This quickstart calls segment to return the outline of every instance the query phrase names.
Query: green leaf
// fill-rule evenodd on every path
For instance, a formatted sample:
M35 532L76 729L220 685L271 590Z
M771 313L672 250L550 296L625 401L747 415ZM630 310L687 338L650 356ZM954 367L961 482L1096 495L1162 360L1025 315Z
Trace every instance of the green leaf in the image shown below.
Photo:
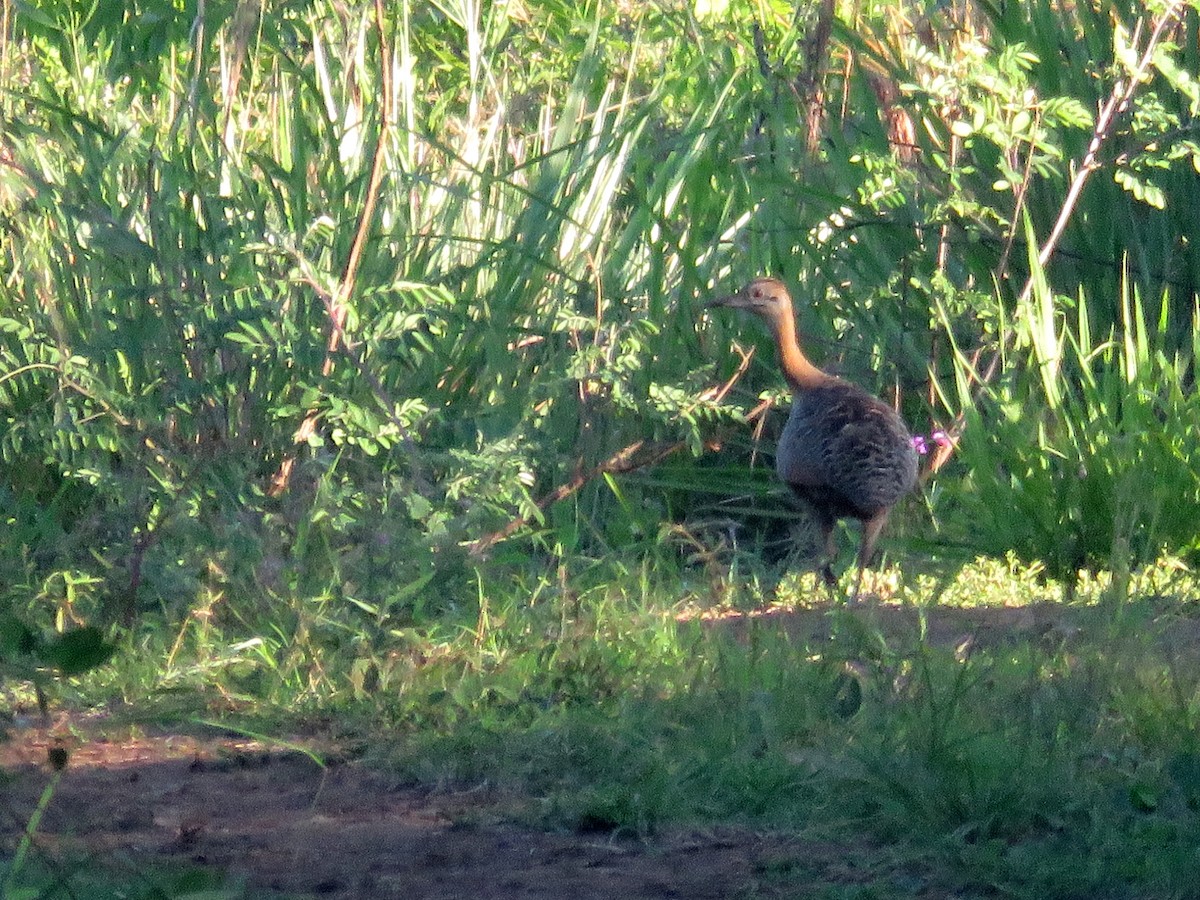
M0 657L10 657L14 655L26 655L34 652L37 646L37 638L34 632L18 619L10 613L0 614Z
M79 675L103 665L113 654L115 647L104 640L102 632L97 628L89 626L58 635L48 643L42 655L45 660L66 676Z
M1139 783L1131 786L1129 792L1130 801L1134 808L1141 812L1152 812L1158 808L1159 802L1159 791L1155 786L1144 783Z

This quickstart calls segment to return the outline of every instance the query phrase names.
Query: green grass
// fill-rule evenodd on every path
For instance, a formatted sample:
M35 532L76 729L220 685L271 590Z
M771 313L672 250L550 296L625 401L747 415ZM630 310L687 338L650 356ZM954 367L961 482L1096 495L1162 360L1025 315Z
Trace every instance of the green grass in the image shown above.
M0 895L9 900L71 900L75 898L128 898L132 900L156 900L196 898L207 900L239 900L249 896L238 880L196 867L179 866L154 868L123 865L107 859L98 865L96 859L80 859L57 862L51 869L36 864L29 866L18 880ZM0 856L0 870L6 869L8 860Z
M530 799L526 815L554 827L651 833L665 824L734 821L871 845L883 860L898 856L933 877L960 884L971 896L997 890L1019 896L1189 896L1200 831L1196 774L1200 674L1191 648L1164 646L1179 608L1162 602L1133 626L1114 632L1111 617L1097 605L1059 608L1037 623L988 617L1043 590L1035 583L999 577L985 566L962 579L989 585L986 595L972 588L978 642L966 652L955 641L923 641L917 628L878 631L849 619L836 624L832 641L786 635L779 617L751 620L739 640L711 627L617 610L623 640L598 621L579 622L577 636L552 650L514 647L445 693L435 691L400 714L397 746L382 757L417 780L499 783ZM421 723L413 735L403 727L409 720ZM915 605L935 598L910 596Z
M1104 10L1043 0L901 12L892 3L840 10L819 65L825 120L811 153L801 95L819 12L778 4L390 4L381 23L368 3L204 4L202 19L125 14L126 7L60 0L17 8L0 44L0 668L7 707L36 704L35 683L55 701L163 723L221 719L267 735L314 725L419 783L502 784L519 800L509 814L542 826L651 836L670 825L739 822L838 841L873 877L826 895L1081 897L1195 897L1198 757L1195 622L1200 416L1196 158L1196 9L1132 80L1130 63L1149 47L1137 4ZM780 384L762 337L704 317L699 304L714 291L767 272L794 286L806 343L823 363L897 402L917 432L967 422L953 460L892 518L887 564L867 585L888 602L876 619L827 611L814 574L769 562L794 536L767 458L781 408L748 425L743 416ZM1093 114L1122 82L1138 88L1110 134L1095 135ZM1065 192L1093 137L1103 138L1098 169L1072 207ZM1069 226L1045 265L1037 253L1064 207ZM784 886L808 876L785 861L764 876ZM85 677L59 677L102 658L111 640L117 656ZM995 353L998 372L982 390L978 376ZM746 362L727 397L714 391Z
M368 762L414 783L464 788L487 783L507 797L503 815L540 827L652 837L667 827L735 823L840 843L879 871L880 885L913 878L972 896L1067 897L1192 897L1200 831L1200 656L1186 636L1200 633L1195 579L1168 564L1138 575L1126 618L1114 620L1102 579L1087 580L1070 606L1047 602L1056 590L1016 564L980 561L946 581L895 574L896 598L871 615L774 604L757 616L737 613L755 606L732 595L703 605L732 619L694 617L700 601L680 584L601 564L580 574L489 585L475 627L449 632L436 628L362 652L357 668L347 645L332 653L320 621L285 651L235 650L218 625L176 653L174 676L159 664L169 646L146 644L67 689L74 704L132 700L138 719L187 722L214 717L271 735L320 724Z

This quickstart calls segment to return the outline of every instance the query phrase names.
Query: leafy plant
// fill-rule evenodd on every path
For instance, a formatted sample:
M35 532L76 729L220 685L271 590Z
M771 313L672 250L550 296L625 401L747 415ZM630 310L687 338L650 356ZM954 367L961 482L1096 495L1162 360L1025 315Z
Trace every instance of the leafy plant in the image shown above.
M1029 301L1022 307L1017 325L1030 365L1015 367L967 411L967 436L958 450L971 473L959 500L971 522L971 545L994 554L1012 548L1023 561L1042 561L1049 574L1072 585L1080 571L1107 568L1126 580L1131 568L1146 565L1164 553L1186 556L1200 548L1196 523L1200 508L1200 469L1189 449L1200 436L1200 402L1191 387L1200 361L1200 318L1193 318L1191 348L1172 352L1177 339L1169 334L1170 306L1164 295L1156 320L1148 321L1137 287L1127 280L1120 328L1101 338L1094 336L1086 303L1051 297L1044 279L1037 279ZM969 391L974 371L961 359L959 391ZM1055 310L1075 306L1070 319Z
M43 714L47 712L47 686L52 676L71 677L83 675L105 664L113 655L115 646L107 640L99 629L92 627L73 628L62 633L46 635L29 627L10 611L0 609L0 673L7 682L30 683L35 687L37 700Z

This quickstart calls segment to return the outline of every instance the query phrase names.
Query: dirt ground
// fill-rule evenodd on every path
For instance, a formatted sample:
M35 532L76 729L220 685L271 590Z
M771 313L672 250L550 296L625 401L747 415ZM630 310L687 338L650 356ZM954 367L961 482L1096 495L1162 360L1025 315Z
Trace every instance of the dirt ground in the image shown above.
M193 865L215 868L246 884L246 897L402 898L571 898L748 898L821 895L832 886L846 888L873 883L868 859L882 848L836 846L731 827L667 831L646 842L607 834L549 833L512 824L513 802L485 786L459 791L413 788L356 761L337 761L336 748L317 748L327 761L324 768L302 752L275 749L225 733L117 732L98 721L62 719L50 727L14 728L0 752L0 810L0 854L12 851L51 776L46 752L59 742L71 754L63 778L40 826L34 854L47 861L126 859L136 870ZM930 642L958 649L1020 638L1069 640L1073 628L1058 609L942 610L928 620ZM714 617L713 625L743 635L755 618L810 638L828 628L828 616L817 611ZM884 632L910 632L916 625L912 610L879 609ZM940 895L931 886L901 893L931 898ZM1187 639L1197 638L1193 621Z
M75 723L68 767L39 829L35 853L48 860L124 858L139 872L176 864L213 867L244 883L247 897L396 898L572 898L765 898L785 896L775 872L794 872L798 859L815 878L852 883L862 876L839 848L734 828L667 832L648 842L599 834L548 833L511 824L500 813L504 800L483 788L463 792L433 791L395 784L353 761L321 767L301 752L273 752L254 742L226 736L197 737L159 733L115 741L89 734L87 723ZM46 752L56 742L48 729L27 729L0 747L0 765L12 779L0 794L0 845L13 848L51 775ZM786 887L791 897L798 881L789 875Z

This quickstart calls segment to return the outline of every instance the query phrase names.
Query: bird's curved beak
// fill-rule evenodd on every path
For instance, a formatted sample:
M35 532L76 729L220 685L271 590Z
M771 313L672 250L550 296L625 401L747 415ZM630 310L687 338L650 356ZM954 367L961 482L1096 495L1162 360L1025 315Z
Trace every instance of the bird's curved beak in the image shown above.
M709 309L719 307L738 307L744 305L743 296L739 293L737 294L729 295L716 298L710 300L705 303L705 308Z

